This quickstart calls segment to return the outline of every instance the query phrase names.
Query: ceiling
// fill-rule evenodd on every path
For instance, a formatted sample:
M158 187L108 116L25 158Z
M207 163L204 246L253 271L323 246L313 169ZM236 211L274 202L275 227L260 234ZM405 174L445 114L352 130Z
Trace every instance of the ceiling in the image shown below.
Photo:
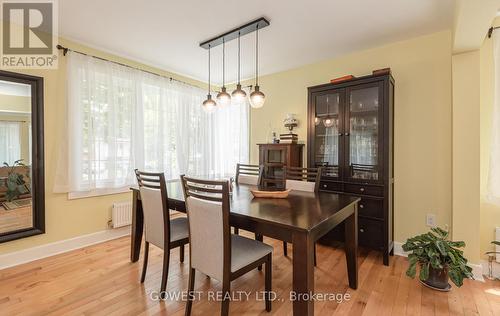
M186 1L150 0L146 1L128 0L65 0L59 2L59 28L60 36L156 67L207 82L207 51L199 47L199 43L264 15L272 24L260 32L260 74L269 74L316 62L351 52L451 28L455 1L451 0L257 0L250 1L232 0L194 0ZM241 38L242 79L254 77L255 69L255 32ZM226 43L226 82L234 82L237 78L237 41ZM221 46L212 49L212 77L216 84L221 84L222 79Z

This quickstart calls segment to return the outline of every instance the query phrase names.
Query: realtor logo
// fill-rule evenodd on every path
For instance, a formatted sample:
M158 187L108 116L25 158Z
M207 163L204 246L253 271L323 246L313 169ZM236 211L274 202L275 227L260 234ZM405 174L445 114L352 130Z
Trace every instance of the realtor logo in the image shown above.
M5 0L1 2L3 26L2 31L1 68L57 68L57 19L56 0L33 1Z

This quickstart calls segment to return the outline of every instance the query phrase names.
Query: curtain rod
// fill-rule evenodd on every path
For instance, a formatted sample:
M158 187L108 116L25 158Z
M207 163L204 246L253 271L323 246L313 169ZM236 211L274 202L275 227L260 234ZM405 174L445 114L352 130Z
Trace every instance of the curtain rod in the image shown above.
M196 85L179 80L172 77L162 75L146 70L135 67L125 64L107 59L93 55L92 55L78 51L65 47L61 45L57 45L56 48L63 51L63 56L66 56L67 52L69 51L83 55L109 62L136 70L140 71L160 77L168 79L171 81L176 81L183 84L202 89L201 87Z
M488 31L488 38L491 38L493 31L500 28L500 26L496 26L498 27L490 27Z
M12 122L21 123L25 123L28 121L13 120L6 120L0 119L0 122Z

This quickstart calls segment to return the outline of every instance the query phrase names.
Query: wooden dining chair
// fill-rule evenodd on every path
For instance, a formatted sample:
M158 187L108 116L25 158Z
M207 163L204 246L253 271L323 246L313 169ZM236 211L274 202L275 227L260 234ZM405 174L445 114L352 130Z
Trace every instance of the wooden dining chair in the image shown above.
M196 270L222 282L222 291L223 299L221 309L221 315L229 315L229 306L230 282L260 265L265 264L265 308L268 313L271 309L270 295L272 278L272 247L261 242L241 236L230 233L229 215L230 211L229 190L229 183L225 181L213 181L190 178L183 175L181 179L185 197L189 225L190 253L190 263L188 289L188 299L185 312L187 316L191 313Z
M236 184L242 183L240 184L259 185L259 182L262 168L258 165L243 164L237 163L235 179Z
M298 191L313 192L318 192L320 183L321 171L321 167L317 168L288 167L285 168L286 180L286 188ZM283 251L285 256L287 256L287 242L283 241ZM314 263L316 266L316 245L314 245Z
M165 177L163 173L159 173L143 172L136 169L135 171L139 187L144 216L145 234L145 247L141 284L145 281L147 268L150 243L164 250L163 259L163 267L160 294L163 295L167 285L170 254L170 250L174 248L180 247L180 262L184 262L184 245L189 242L188 222L186 217L181 217L170 219L170 215L167 191Z

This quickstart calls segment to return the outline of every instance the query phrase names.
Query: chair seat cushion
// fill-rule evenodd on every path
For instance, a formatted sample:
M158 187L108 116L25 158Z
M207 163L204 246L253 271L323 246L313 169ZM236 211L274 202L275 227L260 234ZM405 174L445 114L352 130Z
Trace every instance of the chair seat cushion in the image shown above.
M231 272L234 272L254 262L267 255L273 251L273 247L261 242L238 235L231 235Z
M178 217L180 218L175 218L170 220L170 242L174 242L185 238L188 238L189 234L188 225L188 221L186 217Z

